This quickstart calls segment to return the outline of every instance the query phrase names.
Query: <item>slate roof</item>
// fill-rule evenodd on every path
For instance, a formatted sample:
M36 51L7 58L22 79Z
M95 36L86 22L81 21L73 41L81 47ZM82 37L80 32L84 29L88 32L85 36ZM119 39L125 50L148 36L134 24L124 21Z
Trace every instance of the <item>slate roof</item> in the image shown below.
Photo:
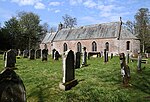
M100 39L109 38L118 38L119 34L120 24L120 22L112 22L108 23L98 24L85 26L69 29L70 28L64 29L62 29L56 33L56 36L55 34L51 35L46 35L46 36L43 41L44 42L48 42L52 40L55 41L59 41L76 40L80 40L91 39L95 39L102 38ZM120 38L121 39L139 39L133 35L126 27L122 25L121 29ZM54 37L53 39L51 38Z
M42 39L42 43L48 43L52 41L56 33L57 32L52 32L54 33L47 33L43 40Z

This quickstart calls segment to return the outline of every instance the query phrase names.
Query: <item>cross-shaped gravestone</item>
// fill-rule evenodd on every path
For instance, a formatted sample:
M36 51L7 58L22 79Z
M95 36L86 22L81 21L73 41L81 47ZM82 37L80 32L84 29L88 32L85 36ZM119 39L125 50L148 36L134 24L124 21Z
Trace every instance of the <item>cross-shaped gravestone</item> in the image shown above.
M29 59L34 60L35 58L35 50L33 49L32 48L29 52Z
M75 76L74 61L74 53L71 49L70 51L66 51L64 55L63 56L63 79L61 83L59 85L60 89L67 90L71 89L73 87L78 84L77 80L75 80Z
M5 65L6 69L7 67L10 68L15 68L16 58L16 52L15 54L14 50L11 49L7 51L6 54Z
M75 68L80 68L80 66L81 54L80 52L76 52L75 57Z
M39 50L36 50L36 59L41 58L41 49L37 49Z
M43 49L42 52L42 61L47 61L48 53L48 49Z

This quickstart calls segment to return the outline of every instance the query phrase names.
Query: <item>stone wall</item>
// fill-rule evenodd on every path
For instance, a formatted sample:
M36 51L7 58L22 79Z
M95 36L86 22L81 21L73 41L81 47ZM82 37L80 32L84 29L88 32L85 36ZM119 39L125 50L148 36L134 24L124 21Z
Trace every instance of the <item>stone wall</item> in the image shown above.
M87 48L87 52L92 52L92 42L94 42L95 41L97 45L97 51L99 52L103 51L104 52L105 47L105 43L108 42L109 44L109 56L112 52L115 55L119 53L126 53L127 51L126 46L127 48L126 42L129 41L130 41L130 50L128 51L132 52L136 52L140 50L140 41L138 40L117 40L116 38L113 38L109 39L98 39L82 40L77 40L63 41L59 41L51 43L47 43L48 53L51 54L53 49L55 49L61 54L63 54L64 49L63 44L66 43L68 48L69 49L75 51L73 52L77 52L77 43L79 42L81 43L81 47L85 47ZM41 44L40 45L41 50L44 49L44 45L46 44Z

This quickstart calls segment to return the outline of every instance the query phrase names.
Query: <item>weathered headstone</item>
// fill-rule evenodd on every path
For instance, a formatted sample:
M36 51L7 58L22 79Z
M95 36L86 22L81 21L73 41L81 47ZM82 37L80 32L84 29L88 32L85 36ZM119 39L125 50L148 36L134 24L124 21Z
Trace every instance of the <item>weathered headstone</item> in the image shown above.
M16 69L15 67L16 59L16 55L17 55L15 51L16 50L10 49L12 50L8 50L6 53L5 68L0 74L0 102L26 102L26 98L25 87L20 77L15 73L14 69Z
M6 54L5 65L6 69L8 67L15 68L16 58L16 52L15 54L14 50L11 49L7 51Z
M54 54L54 60L59 60L60 55L58 51L55 51Z
M26 102L26 92L25 87L20 77L11 69L5 69L0 75L0 102Z
M141 68L142 56L139 52L138 54L138 58L137 65L137 71L141 71Z
M27 58L29 54L29 51L27 49L23 51L23 58Z
M56 50L57 49L53 49L52 52L52 59L54 59L54 54Z
M82 60L82 66L86 66L87 64L87 56L86 47L83 47L83 51Z
M75 68L80 68L80 66L81 54L80 52L76 52L75 57Z
M123 81L123 85L128 86L129 81L130 77L130 69L128 65L126 65L125 58L125 54L123 53L118 54L120 55L120 59L121 71Z
M60 89L67 90L71 89L73 87L78 84L77 80L75 80L75 75L74 60L74 53L71 49L70 51L66 51L64 55L63 56L63 78L62 83L59 84Z
M35 50L33 49L32 48L29 52L29 59L34 60L35 58Z
M48 49L43 49L42 52L42 61L45 61L43 60L47 61L48 53Z
M36 50L36 59L41 58L41 49L37 49L39 50Z

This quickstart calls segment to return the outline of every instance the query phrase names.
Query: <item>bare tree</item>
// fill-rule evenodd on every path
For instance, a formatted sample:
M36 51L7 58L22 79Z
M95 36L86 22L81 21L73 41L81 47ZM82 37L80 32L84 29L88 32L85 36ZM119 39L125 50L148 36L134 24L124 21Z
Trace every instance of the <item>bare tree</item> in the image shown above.
M62 16L63 20L64 20L64 24L63 24L65 28L71 28L75 26L76 24L77 26L77 19L73 17L72 17L69 15L65 14L65 16Z

